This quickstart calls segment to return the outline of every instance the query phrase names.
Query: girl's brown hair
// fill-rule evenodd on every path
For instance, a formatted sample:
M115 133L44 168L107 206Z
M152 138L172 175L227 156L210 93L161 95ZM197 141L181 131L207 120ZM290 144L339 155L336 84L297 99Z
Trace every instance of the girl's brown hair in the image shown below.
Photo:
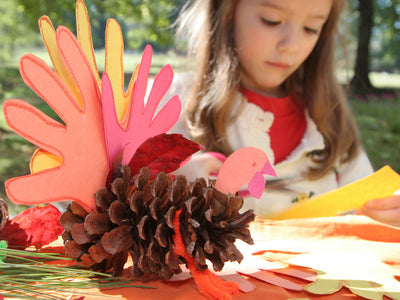
M226 128L232 120L233 100L237 92L240 80L241 70L235 50L233 34L233 22L235 10L239 0L192 0L187 6L180 20L180 30L185 30L189 37L189 50L196 56L194 80L185 110L184 117L194 140L206 146L206 150L219 152L229 155L232 150L226 138ZM348 106L345 93L335 77L334 62L335 42L339 17L346 0L333 0L331 11L327 21L324 25L317 43L311 54L303 64L285 83L286 90L295 96L307 110L325 139L325 149L316 155L311 156L316 164L315 168L310 168L307 175L311 178L318 178L330 171L339 160L343 162L351 160L357 153L360 147L357 129L351 112Z

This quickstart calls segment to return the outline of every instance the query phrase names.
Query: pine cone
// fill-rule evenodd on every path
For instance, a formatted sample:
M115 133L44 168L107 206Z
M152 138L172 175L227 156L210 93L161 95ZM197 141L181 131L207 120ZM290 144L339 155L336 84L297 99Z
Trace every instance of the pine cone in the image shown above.
M3 199L0 198L0 233L5 226L8 221L9 216L8 212L8 208L6 203L5 203Z
M241 261L243 257L234 244L235 239L239 238L249 243L253 243L248 228L248 223L255 219L252 209L239 215L243 200L240 196L226 195L216 190L212 183L208 187L204 179L200 179L189 185L184 176L173 177L161 172L152 180L151 173L147 167L142 168L138 176L132 180L130 166L123 166L118 178L114 179L109 189L101 188L96 195L97 212L89 214L73 201L61 218L61 223L65 230L63 237L67 255L81 260L86 266L105 272L111 269L114 276L120 276L129 254L133 261L132 273L136 278L152 272L162 279L168 279L181 272L180 264L185 260L174 253L173 241L174 229L173 220L177 211L182 209L180 217L180 229L183 241L189 256L194 257L197 269L207 269L205 260L209 259L213 264L215 270L221 270L226 261Z
M200 179L193 184L191 190L192 197L185 202L185 206L180 216L180 231L189 256L193 257L196 265L197 269L207 269L206 258L212 262L214 270L221 271L226 261L242 261L243 256L234 244L235 240L238 238L250 244L254 243L247 225L254 220L255 215L253 210L249 210L244 213L240 214L239 211L243 204L243 199L239 196L223 194L214 188L214 181L207 187L204 179Z

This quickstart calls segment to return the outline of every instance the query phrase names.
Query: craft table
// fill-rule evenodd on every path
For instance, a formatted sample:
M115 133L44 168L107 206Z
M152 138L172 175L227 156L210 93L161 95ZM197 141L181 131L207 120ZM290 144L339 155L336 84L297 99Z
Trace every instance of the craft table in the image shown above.
M244 251L265 249L269 260L283 261L304 254L326 254L328 260L343 260L347 258L334 255L353 255L371 257L382 262L391 269L400 271L400 229L375 222L364 216L349 216L287 220L283 221L257 221L251 225L252 234L256 244ZM140 282L132 282L154 287L157 289L129 288L124 288L84 291L98 296L86 296L85 299L164 299L179 299L202 300L207 298L201 295L192 278L183 281L167 282L160 281ZM255 286L255 291L234 295L232 299L316 299L369 299L355 295L350 289L344 287L329 295L319 295L304 291L293 291L255 279L246 277L247 281ZM400 299L400 282L398 282L397 292L390 290L386 292L393 292L390 297L384 296L384 291L374 290L368 292L367 296L376 297L371 299ZM288 276L277 276L305 287L309 282ZM365 261L363 272L369 268L369 261ZM338 281L335 283L347 285L344 281ZM349 270L343 270L343 277L347 274ZM244 253L245 257L244 264L249 253ZM372 265L370 272L376 272ZM130 273L127 268L125 274ZM247 269L245 265L240 267ZM286 269L292 269L291 265Z

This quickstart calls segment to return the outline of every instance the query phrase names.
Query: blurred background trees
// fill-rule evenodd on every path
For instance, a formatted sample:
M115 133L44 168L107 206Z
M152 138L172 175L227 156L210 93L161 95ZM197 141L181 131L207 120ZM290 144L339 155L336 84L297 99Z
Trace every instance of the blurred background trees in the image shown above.
M92 26L94 47L98 49L104 47L104 31L108 17L116 18L122 26L128 49L141 49L146 44L151 44L156 51L165 51L174 46L174 37L171 25L178 15L179 11L186 1L182 0L85 0L90 16ZM11 47L20 46L20 41L14 41L15 38L23 38L26 47L29 43L26 39L33 35L38 36L38 18L43 15L48 15L51 19L55 26L63 24L75 32L75 8L76 0L58 0L54 1L44 0L0 0L0 13L4 17L0 23L1 50L4 55L3 61L10 56ZM15 44L10 47L5 45Z
M375 90L369 78L369 74L370 70L385 72L399 72L400 68L400 58L399 54L400 44L400 0L350 0L348 9L352 26L352 37L357 40L357 48L355 55L354 74L351 81L351 86L354 91L364 92L370 92Z
M351 71L351 86L355 92L370 92L374 89L368 76L371 71L396 73L400 71L400 0L348 0L348 4L343 18L344 32L346 36L346 45L349 50L349 67ZM107 19L111 16L117 19L123 29L127 50L142 50L145 44L151 44L157 52L166 52L171 49L181 49L174 37L172 26L182 7L187 1L183 0L85 0L90 14L95 48L99 49L104 47L104 30ZM46 14L51 18L55 26L63 24L75 31L75 0L59 0L55 1L41 0L0 0L0 11L2 18L0 25L0 63L5 63L14 59L13 55L16 49L34 47L41 45L37 27L37 21L40 16Z

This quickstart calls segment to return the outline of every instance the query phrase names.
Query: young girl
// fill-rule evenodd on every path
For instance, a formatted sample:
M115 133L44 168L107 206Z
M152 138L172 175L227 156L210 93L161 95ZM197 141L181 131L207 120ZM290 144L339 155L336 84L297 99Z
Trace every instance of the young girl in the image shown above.
M334 47L339 17L346 0L194 0L189 3L181 17L181 28L186 30L190 38L190 51L196 56L194 73L177 75L169 93L179 95L184 104L184 108L181 119L172 131L180 133L206 146L206 152L196 156L179 171L192 179L199 177L208 177L219 169L225 156L240 148L248 146L256 147L265 151L277 172L278 178L267 183L267 188L261 199L246 199L245 208L253 208L261 218L267 218L283 210L292 204L312 196L329 191L371 174L373 170L367 157L360 145L357 129L343 91L334 74ZM400 221L400 212L394 211L400 199L392 198L388 200L375 200L364 207L364 212L388 223ZM382 207L389 208L393 215L389 216L379 211L379 216L372 214Z

